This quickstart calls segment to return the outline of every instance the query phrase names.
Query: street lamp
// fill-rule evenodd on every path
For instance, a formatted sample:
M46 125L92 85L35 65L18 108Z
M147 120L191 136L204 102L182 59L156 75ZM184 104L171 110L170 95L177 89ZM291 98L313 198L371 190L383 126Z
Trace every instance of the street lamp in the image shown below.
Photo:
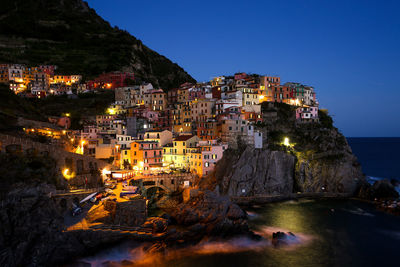
M290 146L289 138L287 137L285 137L284 140L283 144L287 147Z

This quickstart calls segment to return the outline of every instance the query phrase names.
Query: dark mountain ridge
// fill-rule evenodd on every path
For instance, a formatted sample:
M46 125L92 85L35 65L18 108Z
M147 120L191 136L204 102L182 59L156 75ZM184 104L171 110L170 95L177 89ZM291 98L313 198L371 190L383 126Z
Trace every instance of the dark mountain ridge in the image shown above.
M67 74L82 74L86 79L94 77L104 72L115 71L133 71L138 81L147 81L166 89L176 87L185 82L194 82L195 80L179 66L146 46L140 41L126 31L113 27L99 16L87 3L81 0L16 0L12 1L2 1L0 12L0 63L18 63L30 65L53 64L58 66L58 73Z

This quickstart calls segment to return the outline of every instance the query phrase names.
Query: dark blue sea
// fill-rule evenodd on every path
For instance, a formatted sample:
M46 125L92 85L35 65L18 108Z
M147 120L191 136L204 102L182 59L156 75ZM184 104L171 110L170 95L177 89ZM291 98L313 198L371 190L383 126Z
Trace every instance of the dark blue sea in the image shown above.
M400 266L398 258L400 249L400 217L377 211L373 205L353 200L303 200L299 201L289 201L256 206L247 209L251 229L265 238L263 242L256 242L244 237L226 240L212 241L205 240L196 246L184 248L178 250L168 249L162 254L149 254L145 252L145 245L132 242L122 243L116 246L101 250L92 256L81 259L72 266L82 262L95 266L189 266L226 267L237 266L270 266L274 267L299 266ZM347 138L362 167L364 173L372 179L390 178L400 179L400 138ZM274 247L271 243L271 234L276 231L293 232L298 238L289 242L286 246Z
M349 144L362 166L363 172L368 176L377 178L400 179L400 138L347 138Z

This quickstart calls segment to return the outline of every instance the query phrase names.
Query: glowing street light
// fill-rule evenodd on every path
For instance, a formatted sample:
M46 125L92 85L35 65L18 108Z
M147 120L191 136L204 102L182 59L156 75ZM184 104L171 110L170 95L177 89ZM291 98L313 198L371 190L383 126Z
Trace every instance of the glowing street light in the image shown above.
M288 147L290 146L289 138L287 137L285 137L284 140L283 144Z
M66 169L63 169L62 174L65 179L69 180L73 178L74 178L75 174L74 173L70 173L70 170L68 168L64 168Z
M108 108L107 111L108 114L112 115L116 114L116 110L112 108Z

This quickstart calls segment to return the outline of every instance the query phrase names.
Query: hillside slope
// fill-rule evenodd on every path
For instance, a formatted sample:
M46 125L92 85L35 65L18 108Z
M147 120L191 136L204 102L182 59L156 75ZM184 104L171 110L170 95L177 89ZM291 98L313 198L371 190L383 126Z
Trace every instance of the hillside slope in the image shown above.
M2 1L2 6L0 10L0 63L22 63L31 65L46 64L54 64L59 66L58 72L68 74L83 74L85 78L91 78L103 72L120 70L133 71L139 80L148 81L165 89L175 87L185 82L191 82L195 80L179 66L163 56L145 46L142 42L125 31L111 27L109 23L96 14L95 10L90 8L87 3L81 0L16 0L12 1Z

